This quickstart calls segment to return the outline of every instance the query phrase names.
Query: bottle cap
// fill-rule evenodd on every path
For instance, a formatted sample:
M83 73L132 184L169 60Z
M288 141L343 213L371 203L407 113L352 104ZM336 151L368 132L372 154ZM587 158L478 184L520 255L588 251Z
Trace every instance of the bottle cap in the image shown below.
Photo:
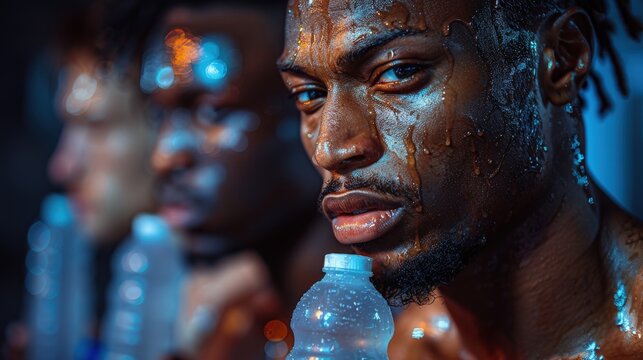
M55 226L65 226L70 225L73 221L73 212L71 204L69 200L66 196L59 194L50 194L43 200L41 213L44 221L49 224Z
M150 214L139 214L133 219L132 228L133 234L135 239L145 242L160 242L169 240L170 236L170 231L169 227L163 218L159 216Z
M368 257L358 255L348 254L342 254L332 253L325 256L324 266L323 270L332 269L339 269L355 271L366 272L371 273L372 269L372 259Z

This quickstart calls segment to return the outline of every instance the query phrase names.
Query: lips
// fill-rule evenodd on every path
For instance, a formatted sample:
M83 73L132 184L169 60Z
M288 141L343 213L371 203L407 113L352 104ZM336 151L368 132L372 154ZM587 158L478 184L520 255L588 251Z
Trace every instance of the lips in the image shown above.
M403 204L401 200L366 190L354 190L339 194L328 195L324 198L322 205L325 215L331 220L334 234L340 243L347 245L368 242L381 237L389 231L401 220L403 212Z
M194 210L189 205L183 204L174 203L172 204L165 204L160 207L159 211L159 215L162 216L171 227L179 228L183 228L187 226L191 221L194 216Z

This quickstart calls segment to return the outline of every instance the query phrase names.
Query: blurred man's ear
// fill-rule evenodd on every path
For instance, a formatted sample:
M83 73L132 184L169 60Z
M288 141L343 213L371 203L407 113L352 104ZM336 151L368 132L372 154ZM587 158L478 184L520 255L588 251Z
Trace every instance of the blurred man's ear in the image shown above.
M584 11L577 8L571 8L547 23L541 30L541 35L544 40L544 46L539 65L540 71L539 75L544 102L550 102L557 106L562 106L575 100L588 74L591 67L593 51L593 30L590 19Z

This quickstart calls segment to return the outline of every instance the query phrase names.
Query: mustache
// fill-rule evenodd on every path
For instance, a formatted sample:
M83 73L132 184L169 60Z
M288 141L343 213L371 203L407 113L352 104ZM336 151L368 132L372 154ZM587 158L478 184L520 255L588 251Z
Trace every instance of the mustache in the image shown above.
M161 184L158 188L157 195L157 199L162 203L173 203L194 202L195 197L191 190L188 186L173 184Z
M162 182L157 188L157 200L162 204L185 203L195 205L213 200L211 194L204 193L188 182L180 181L174 181L170 182Z
M323 184L317 201L318 209L322 212L322 201L326 196L340 191L343 189L347 190L368 189L384 194L386 194L405 199L408 204L415 204L419 202L418 189L408 185L399 183L399 182L373 175L364 177L346 177L342 179L334 178Z

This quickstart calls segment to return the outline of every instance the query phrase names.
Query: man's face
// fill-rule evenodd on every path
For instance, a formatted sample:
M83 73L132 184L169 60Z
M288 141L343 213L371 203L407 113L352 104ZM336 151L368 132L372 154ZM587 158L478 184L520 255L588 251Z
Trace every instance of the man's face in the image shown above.
M251 70L258 61L267 61L265 52L249 51L253 47L241 46L238 38L229 37L226 32L200 32L194 35L187 26L170 30L163 38L163 45L147 52L152 59L160 50L161 66L144 67L141 85L145 88L145 77L148 73L157 84L152 84L151 103L156 110L162 129L151 161L162 181L161 204L160 214L173 226L195 234L217 234L224 237L228 226L235 226L240 222L256 221L265 207L274 176L266 176L265 170L269 160L268 155L274 152L275 113L266 112L264 84ZM161 71L172 71L172 81L166 84L157 80ZM213 19L211 25L231 20Z
M335 235L341 243L352 245L357 252L374 258L376 284L393 302L426 301L432 287L450 281L470 255L507 223L510 217L524 210L535 195L542 193L550 159L549 124L541 119L542 108L535 91L537 43L533 34L522 31L504 32L491 6L484 1L331 1L322 2L294 1L288 11L286 48L280 60L284 81L292 93L301 112L301 137L311 158L323 177L322 209L332 223Z
M150 211L153 206L153 177L146 163L152 148L154 136L146 121L140 96L135 86L121 79L113 72L100 72L91 56L75 56L61 77L62 81L57 98L57 104L61 115L65 122L62 135L57 148L50 161L50 172L52 179L65 187L72 201L79 224L92 241L105 242L118 241L127 233L133 216L142 211Z

